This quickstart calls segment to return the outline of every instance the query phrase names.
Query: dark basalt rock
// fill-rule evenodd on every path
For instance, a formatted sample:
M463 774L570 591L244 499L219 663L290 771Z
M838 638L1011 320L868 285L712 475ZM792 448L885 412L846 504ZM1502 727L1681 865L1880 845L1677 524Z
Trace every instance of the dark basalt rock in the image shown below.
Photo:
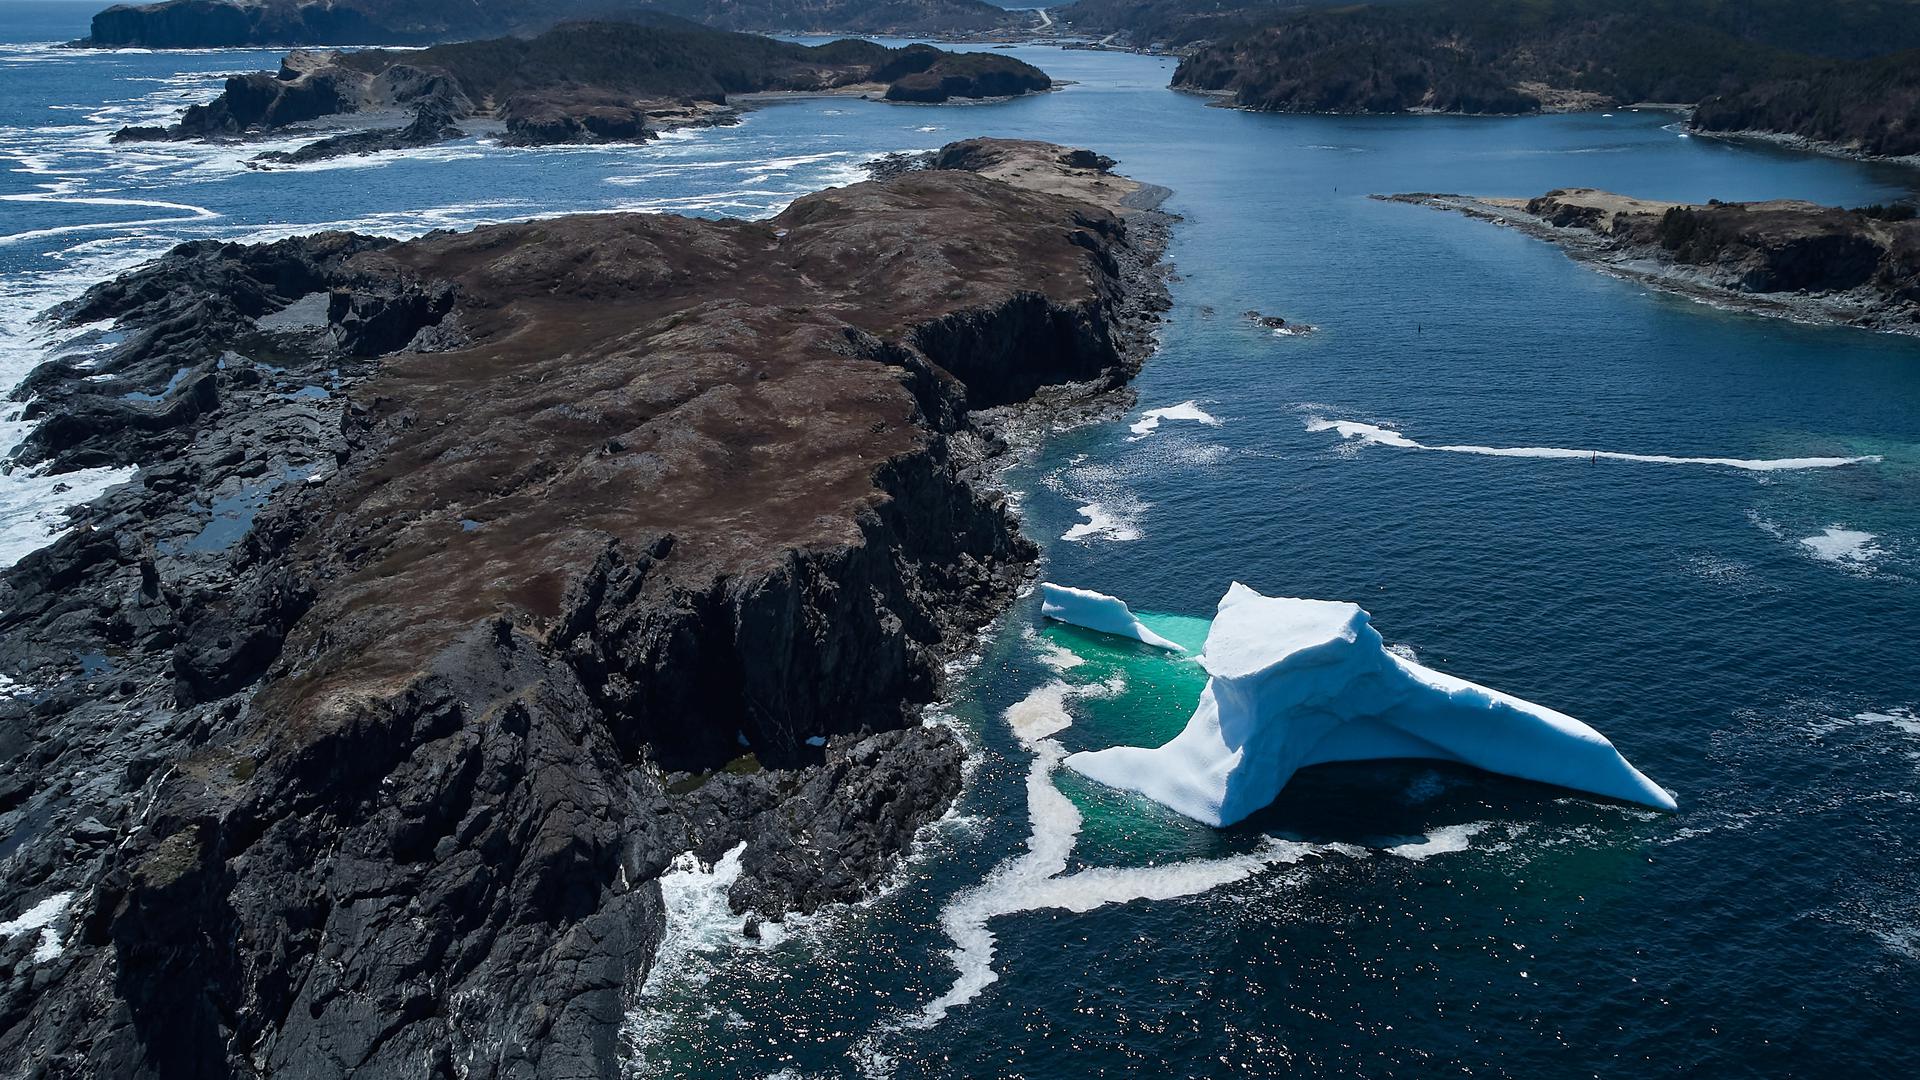
M1252 325L1286 336L1297 336L1313 332L1316 328L1310 325L1298 322L1291 322L1283 317L1263 314L1256 310L1249 310L1242 316Z
M171 130L167 127L151 125L133 125L122 128L113 135L111 141L115 143L168 141L173 137Z
M871 180L885 180L910 172L917 171L931 167L934 159L934 152L911 153L893 152L867 162L864 166Z
M228 77L222 95L210 104L189 106L174 131L174 137L183 138L236 135L251 131L263 131L339 113L355 111L358 102L352 94L343 91L342 81L337 75L323 72L310 77L290 79L264 71Z
M733 908L766 920L862 896L958 791L961 749L950 731L918 725L914 707L938 693L943 659L1015 594L1035 553L988 484L1003 404L1082 398L1122 383L1138 362L1158 308L1158 228L1070 198L942 170L810 195L764 224L611 214L498 226L401 243L336 233L255 246L196 243L88 293L63 313L73 324L113 318L128 336L97 368L55 360L29 380L48 420L86 436L31 439L22 456L51 466L139 462L137 477L77 512L72 530L0 575L0 669L26 691L0 696L0 913L70 891L58 958L37 962L17 938L0 950L0 1056L56 1075L613 1077L627 995L647 973L665 925L657 878L683 850L712 858L745 843ZM196 407L162 429L97 405L124 387ZM1002 143L956 155L1044 163L1065 151Z
M498 113L508 128L502 143L521 146L566 143L639 142L659 137L647 127L647 106L622 95L580 91L519 94L508 100Z
M324 138L292 150L264 153L252 160L257 163L298 164L347 156L431 146L463 134L444 105L436 102L420 108L406 127L371 130Z

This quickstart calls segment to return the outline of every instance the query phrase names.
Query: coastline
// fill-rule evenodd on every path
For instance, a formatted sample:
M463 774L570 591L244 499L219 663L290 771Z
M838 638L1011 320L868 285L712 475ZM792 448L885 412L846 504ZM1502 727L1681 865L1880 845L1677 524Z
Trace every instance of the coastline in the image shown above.
M1881 164L1920 169L1920 154L1896 156L1885 156L1866 153L1848 145L1816 139L1791 133L1759 130L1723 131L1702 129L1689 126L1687 133L1697 137L1705 137L1732 143L1753 142L1801 152L1873 164Z
M406 616L419 658L372 657L369 672L327 657L386 625L365 619L408 589L403 544L358 593L354 555L368 499L390 499L381 460L451 438L474 417L420 424L436 396L383 406L383 395L412 393L384 370L398 345L412 368L488 337L489 300L458 316L459 290L387 269L392 260L451 259L563 230L769 235L771 226L686 219L551 219L402 243L336 234L255 247L192 244L70 306L73 322L123 315L135 356L108 362L114 378L137 386L203 346L223 356L157 407L106 405L81 372L51 361L28 380L47 405L24 457L69 462L137 454L146 470L78 515L86 524L1 576L12 669L52 672L76 644L60 613L73 604L115 606L132 640L111 647L117 690L103 698L76 684L34 692L34 731L89 744L131 712L176 716L173 736L113 742L97 764L127 790L62 793L38 777L13 776L7 786L31 799L50 843L87 818L118 842L97 862L42 867L4 884L8 894L57 888L76 896L74 922L95 927L47 972L49 990L26 1001L0 1047L43 1055L91 1038L118 1045L138 1030L148 1058L210 1061L233 1036L297 1056L323 1041L372 1039L364 1052L398 1058L436 1047L485 1076L483 1045L538 1035L550 1064L606 1065L625 992L645 979L661 929L657 878L679 850L710 860L738 841L752 845L733 901L760 918L858 898L889 871L916 831L945 812L958 790L961 754L950 731L918 725L919 705L938 699L943 663L970 650L1031 576L1036 552L994 490L1015 454L1045 432L1124 409L1129 380L1152 350L1166 296L1164 191L1128 182L1097 197L1128 218L1122 234L1076 205L1110 267L1052 301L1017 293L906 325L897 343L864 331L847 339L855 367L832 361L818 376L910 391L914 421L875 420L856 437L883 453L871 470L883 498L839 525L713 562L697 530L606 547L565 590L557 608L485 618L467 633L426 607ZM300 853L330 829L358 853L349 878L432 904L463 895L451 862L403 809L418 798L493 815L460 849L525 845L512 894L555 875L600 894L585 916L514 901L507 925L557 917L560 930L515 929L464 963L459 992L500 998L501 1008L433 1012L387 1033L355 1016L362 992L297 1004L230 964L218 942L297 918L285 906L328 886ZM647 731L601 730L593 720L652 677L673 702L716 652L746 647L780 662L747 680L785 703L780 715L742 718L755 750L734 749L733 721L652 744L661 764L630 768L624 745ZM354 956L445 948L460 919L426 925L380 904L321 934L282 941L272 971L301 971L324 940ZM343 340L348 353L287 351L259 370L247 296L288 277L333 289L331 303L271 301L273 332ZM477 503L460 530L509 554L538 538L543 519L498 517ZM258 493L220 544L202 544L181 496L218 507L234 491ZM1070 326L1082 352L1050 358L1069 378L1028 387L1021 341L1054 341ZM815 206L917 197L871 185L803 199L789 215L797 244ZM947 172L894 187L977 201L999 182ZM119 985L136 1026L114 1030L79 987ZM508 766L528 754L568 808L548 807ZM518 717L497 733L478 715L502 679L528 688L497 706ZM982 172L1035 144L973 144L963 172ZM1080 265L1080 246L1047 240L1047 274ZM587 860L553 863L538 854L551 832ZM1076 204L1035 191L1014 201L1050 216ZM201 292L242 304L180 316ZM361 798L399 806L364 820L346 809ZM164 988L186 978L209 996L171 999ZM216 943L154 953L155 942ZM447 570L422 563L426 589ZM383 866L387 842L410 853ZM547 955L535 972L513 957ZM741 566L706 585L712 567ZM148 807L131 820L115 804Z
M1769 294L1744 291L1715 278L1706 268L1675 263L1651 245L1629 244L1584 228L1556 226L1527 211L1528 199L1501 199L1440 193L1373 194L1372 199L1427 207L1514 229L1560 248L1568 257L1599 272L1718 309L1809 324L1844 326L1878 332L1920 336L1920 322L1888 320L1887 298L1866 288L1823 294L1788 292Z

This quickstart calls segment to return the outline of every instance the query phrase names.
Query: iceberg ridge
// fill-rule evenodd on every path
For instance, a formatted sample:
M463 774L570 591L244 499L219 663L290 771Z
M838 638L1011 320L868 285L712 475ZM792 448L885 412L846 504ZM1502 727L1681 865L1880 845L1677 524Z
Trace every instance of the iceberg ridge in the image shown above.
M1420 665L1389 652L1366 611L1353 603L1268 597L1236 582L1221 601L1200 661L1211 677L1185 730L1161 748L1122 747L1072 754L1064 763L1091 779L1145 795L1189 817L1217 826L1235 823L1271 803L1298 768L1324 763L1402 758L1441 760L1667 810L1677 808L1673 796L1639 772L1599 732L1571 716Z

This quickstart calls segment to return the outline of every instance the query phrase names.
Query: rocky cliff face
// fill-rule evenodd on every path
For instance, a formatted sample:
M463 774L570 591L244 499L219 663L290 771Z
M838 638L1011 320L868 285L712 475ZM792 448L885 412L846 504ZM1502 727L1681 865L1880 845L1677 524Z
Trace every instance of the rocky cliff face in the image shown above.
M54 360L28 382L44 423L15 457L55 468L138 462L138 477L78 513L73 531L0 576L0 728L8 742L0 769L0 912L52 911L44 926L0 943L0 1054L21 1075L614 1076L617 1025L665 930L657 878L677 853L746 847L733 907L767 917L859 897L958 789L960 749L944 728L918 726L913 708L938 692L942 660L1009 599L1034 553L989 485L1000 406L1097 394L1122 384L1141 358L1160 299L1155 224L1111 212L1136 186L1054 146L997 143L958 157L1046 176L1051 193L964 171L924 171L811 196L764 224L636 215L557 219L398 242L335 233L256 247L199 243L88 294L65 314L74 322L114 319L130 337L98 367Z

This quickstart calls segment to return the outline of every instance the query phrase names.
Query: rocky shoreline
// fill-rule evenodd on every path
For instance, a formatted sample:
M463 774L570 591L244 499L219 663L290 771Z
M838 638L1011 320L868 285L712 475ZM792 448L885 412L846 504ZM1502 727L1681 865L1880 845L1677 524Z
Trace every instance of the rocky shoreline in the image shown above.
M94 360L50 360L21 387L41 424L14 455L20 464L141 466L135 479L76 512L71 531L0 575L1 822L0 912L41 912L44 924L0 944L0 1052L32 1073L113 1075L616 1076L618 1026L665 927L657 878L681 851L709 859L745 843L733 909L763 919L861 897L958 791L962 750L950 731L918 721L950 657L1021 588L1036 552L993 487L1011 431L1108 408L1150 349L1166 298L1157 192L1110 173L1097 154L983 139L948 147L926 169L809 196L766 223L615 214L539 221L403 241L333 233L256 246L195 243L87 294L60 314L73 327L111 320L127 340Z
M1920 167L1920 154L1886 155L1876 154L1862 149L1857 146L1822 140L1788 132L1761 130L1712 130L1690 125L1688 132L1692 136L1725 140L1731 142L1757 142L1799 152L1870 163Z
M535 38L474 41L410 51L296 50L284 58L279 69L230 76L216 100L187 108L172 126L128 126L115 134L113 142L242 141L370 117L374 122L353 130L335 131L294 150L263 153L253 163L263 167L431 145L464 135L459 125L470 121L499 126L506 146L645 142L673 128L735 124L743 108L784 96L856 94L890 102L924 104L1008 99L1053 88L1045 72L1011 57L990 53L951 53L920 43L896 49L856 39L809 46L711 29L670 16L654 15L627 22L564 24Z
M1513 228L1556 245L1573 258L1606 273L1720 308L1804 322L1848 325L1885 332L1920 334L1920 224L1898 208L1843 209L1796 201L1684 204L1640 200L1591 189L1560 189L1532 199L1481 198L1454 194L1408 193L1373 197L1446 210Z

